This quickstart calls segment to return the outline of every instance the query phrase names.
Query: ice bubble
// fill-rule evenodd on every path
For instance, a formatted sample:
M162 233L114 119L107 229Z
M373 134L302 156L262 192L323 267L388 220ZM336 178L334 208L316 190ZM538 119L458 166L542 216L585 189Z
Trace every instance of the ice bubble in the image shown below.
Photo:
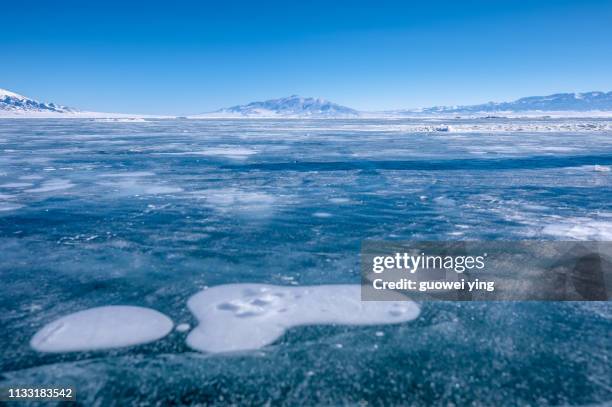
M226 352L258 349L273 342L283 335L286 330L295 326L325 324L360 325L371 325L401 323L415 319L420 313L419 305L411 301L361 301L361 285L329 285L293 287L258 284L230 284L217 286L202 291L189 298L188 307L200 323L187 337L187 344L193 349L209 352Z
M173 322L165 315L152 309L134 306L103 306L88 309L67 315L49 323L39 330L30 341L30 345L36 350L42 352L65 352L95 350L114 348L136 345L151 342L166 336L173 329Z

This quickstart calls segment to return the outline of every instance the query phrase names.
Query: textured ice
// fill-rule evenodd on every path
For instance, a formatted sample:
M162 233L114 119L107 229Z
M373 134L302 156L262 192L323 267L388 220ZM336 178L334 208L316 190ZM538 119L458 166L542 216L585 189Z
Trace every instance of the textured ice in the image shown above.
M126 171L128 172L111 173L101 174L98 176L105 178L129 178L146 177L153 176L156 174L155 173L148 171Z
M222 156L236 159L245 158L258 152L256 150L242 147L220 146L221 147L212 148L194 153L198 155L209 156Z
M13 203L4 202L0 202L0 212L17 210L25 206L24 205Z
M45 181L38 187L25 190L25 192L36 193L40 193L51 192L69 189L75 186L74 184L68 180L62 179L50 179L52 180Z
M140 174L132 177L127 176L125 177L118 177L119 180L110 182L100 182L99 185L109 187L121 194L130 195L155 195L172 194L179 193L183 191L181 187L163 184L151 184L137 180L144 175Z
M222 188L195 192L196 197L202 199L215 210L222 212L231 212L243 215L264 216L269 215L276 200L274 196L260 191L256 191L244 190L236 188Z
M132 306L102 306L73 313L60 318L47 324L35 334L30 343L35 350L42 352L64 352L96 350L122 347L148 343L164 337L172 330L173 324L169 318L157 311L148 308Z
M542 233L560 238L568 238L574 240L612 241L612 219L597 219L582 217L576 218L568 218L560 220L543 228Z
M416 303L409 301L373 302L361 301L361 287L357 285L326 285L293 287L258 284L228 284L207 289L191 297L188 302L189 308L199 321L198 326L188 335L187 344L194 349L209 352L225 352L258 349L275 341L289 328L302 325L333 324L348 325L363 325L394 324L413 320L419 315L420 309Z
M555 240L600 239L609 236L612 198L612 173L597 168L612 168L612 119L503 118L469 119L446 118L435 120L149 120L145 123L97 122L90 120L0 120L0 185L20 182L33 184L23 188L0 187L0 299L7 312L0 312L1 387L37 383L75 383L84 405L219 404L252 405L355 405L361 403L392 405L601 405L609 402L612 385L612 357L609 338L612 302L583 304L533 303L426 303L417 321L381 326L312 326L285 330L277 345L238 356L220 354L204 357L196 352L184 352L187 332L176 331L148 346L98 352L94 358L76 353L49 355L32 351L28 341L40 327L62 315L103 304L141 304L160 309L180 322L196 326L185 305L195 288L256 281L265 284L299 286L357 283L359 279L359 247L364 238L380 240ZM231 147L258 151L242 159L192 153ZM27 192L55 179L70 181L72 188L42 193ZM224 321L245 321L226 310ZM315 217L314 213L329 213L332 217ZM447 125L452 131L433 131Z
M8 183L0 185L0 188L23 188L28 187L32 185L31 183L11 182L9 183Z

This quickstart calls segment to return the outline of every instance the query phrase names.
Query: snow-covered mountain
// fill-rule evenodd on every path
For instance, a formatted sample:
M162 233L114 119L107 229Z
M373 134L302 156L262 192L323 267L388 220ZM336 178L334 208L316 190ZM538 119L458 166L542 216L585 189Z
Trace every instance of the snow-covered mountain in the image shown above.
M360 113L356 110L319 98L303 97L293 95L288 97L263 101L254 102L244 105L239 105L226 108L210 113L199 115L199 117L270 117L325 118L342 118L359 117Z
M22 95L0 88L0 118L81 118L106 119L132 121L147 118L168 118L171 116L161 116L99 112L85 111L53 103L40 102Z
M0 112L23 113L29 113L33 112L42 113L73 113L78 112L78 110L53 103L40 102L26 97L22 95L0 88Z
M576 112L599 111L612 111L612 92L587 92L585 93L562 93L545 96L534 96L526 97L510 102L491 102L483 104L462 106L441 106L421 109L417 110L424 113L455 113L504 112L520 112L535 111L558 112L569 111Z

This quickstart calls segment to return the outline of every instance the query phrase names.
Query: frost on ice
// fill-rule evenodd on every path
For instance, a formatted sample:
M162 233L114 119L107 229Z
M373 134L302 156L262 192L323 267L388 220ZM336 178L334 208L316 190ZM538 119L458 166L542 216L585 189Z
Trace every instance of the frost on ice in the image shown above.
M96 350L130 346L152 342L165 336L173 329L173 322L165 315L152 309L134 306L102 306L81 311L67 315L49 323L36 333L30 342L33 349L42 352L63 352Z
M188 335L187 344L194 349L209 352L225 352L258 349L275 341L288 329L294 326L324 324L368 325L400 323L415 319L420 313L419 305L411 301L361 302L361 285L330 285L291 287L260 284L229 284L215 287L200 292L189 298L188 307L198 320L200 324Z

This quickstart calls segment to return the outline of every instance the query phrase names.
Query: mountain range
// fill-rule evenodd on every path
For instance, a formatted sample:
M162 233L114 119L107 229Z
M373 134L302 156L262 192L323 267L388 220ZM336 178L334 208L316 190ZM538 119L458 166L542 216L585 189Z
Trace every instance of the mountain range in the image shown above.
M587 92L585 93L562 93L545 96L531 96L508 102L491 102L483 104L458 106L439 106L424 108L377 112L363 112L322 99L294 95L287 97L256 102L220 109L216 111L187 117L192 118L347 118L370 117L401 117L451 115L488 115L492 114L535 113L555 112L568 114L577 113L587 114L588 112L599 113L604 112L607 116L612 115L612 92ZM0 89L0 117L154 117L152 116L93 112L87 112L53 103L40 102L7 90Z
M253 117L317 117L322 118L355 117L359 117L360 113L356 110L319 98L315 98L309 97L305 98L297 95L276 99L254 102L244 105L238 105L216 111L202 116L213 116L218 115L222 116Z
M0 111L7 112L13 112L17 113L22 112L35 112L58 113L74 113L78 110L52 103L46 103L37 101L7 90L0 89Z
M460 106L443 106L420 109L421 112L428 113L473 113L486 112L490 113L501 112L551 111L575 111L579 112L592 111L612 111L612 92L587 92L585 93L561 93L544 96L534 96L526 97L510 102L491 102L483 104Z

